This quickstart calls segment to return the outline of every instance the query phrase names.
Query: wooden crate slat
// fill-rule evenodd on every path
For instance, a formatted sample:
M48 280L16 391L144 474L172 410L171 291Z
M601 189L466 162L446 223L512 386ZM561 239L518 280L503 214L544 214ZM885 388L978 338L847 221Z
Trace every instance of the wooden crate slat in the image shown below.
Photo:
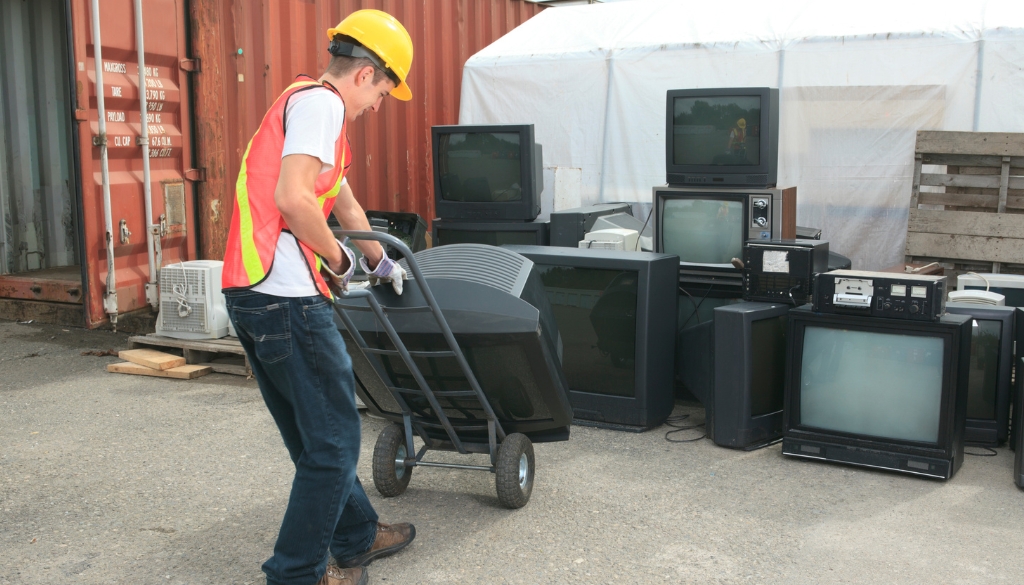
M920 192L918 203L925 204L980 208L996 210L998 203L998 194L960 193L940 193ZM1011 191L1007 198L1007 208L1014 209L1024 209L1024 193Z
M956 187L977 188L998 189L1000 186L1000 175L972 175L921 173L920 185L925 186L935 186Z
M1024 239L1024 214L1002 214L967 211L943 211L915 209L909 211L908 224L908 233L922 233L962 235Z
M1024 239L1014 239L950 234L938 234L914 232L908 232L905 255L912 257L935 257L956 260L970 260L982 262L1019 262L1024 256Z
M1004 156L1019 157L1024 156L1024 133L970 132L928 131L918 131L915 152L920 153L951 153L973 155Z
M973 166L985 168L997 168L1001 166L1002 162L1002 156L988 156L964 154L938 153L919 153L922 159L922 163L932 165ZM1011 174L1021 174L1021 168L1024 167L1024 156L1010 156Z
M998 172L999 168L995 168L993 174L946 174L922 173L920 180L920 185L987 189L997 190L1001 188L1001 176ZM1017 191L1024 190L1024 177L1009 175L1008 180L1008 189Z

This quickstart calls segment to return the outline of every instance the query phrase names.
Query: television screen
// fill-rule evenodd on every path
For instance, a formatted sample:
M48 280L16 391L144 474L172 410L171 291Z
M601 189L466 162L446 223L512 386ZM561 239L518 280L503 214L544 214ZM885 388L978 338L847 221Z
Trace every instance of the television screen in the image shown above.
M803 343L800 396L800 420L803 426L866 436L934 444L939 442L940 406L942 401L944 348L942 338L811 326L807 326Z
M585 389L589 392L618 396L635 396L635 355L638 273L634 271L547 265L537 262L536 266L546 291L561 333L564 351L562 365L570 389Z
M666 199L662 205L661 224L661 251L678 256L681 262L707 264L729 265L733 258L741 258L745 236L746 215L743 200L709 197L705 199L692 198L680 199Z
M998 373L1000 341L1002 333L1002 323L998 321L974 319L972 329L967 418L992 419L996 417L996 380Z
M760 164L761 96L728 96L710 97L676 97L673 101L673 161L679 165L701 165L746 166Z
M448 201L491 202L518 201L522 199L522 188L520 176L520 134L511 132L484 132L480 133L449 133L441 136L438 157L441 190L437 195Z

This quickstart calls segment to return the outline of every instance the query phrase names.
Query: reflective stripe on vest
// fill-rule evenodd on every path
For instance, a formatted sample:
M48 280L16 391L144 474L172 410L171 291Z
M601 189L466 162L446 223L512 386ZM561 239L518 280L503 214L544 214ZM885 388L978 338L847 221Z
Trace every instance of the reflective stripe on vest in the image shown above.
M284 124L288 100L296 92L324 87L337 94L336 90L328 84L322 84L307 76L302 76L285 90L268 111L245 151L237 180L234 213L229 230L222 281L224 290L250 288L265 280L272 267L278 239L287 226L274 201L274 193L279 178L284 140ZM332 210L351 158L345 122L335 145L335 164L329 172L318 175L314 189L314 193L326 220ZM318 291L326 297L331 298L331 293L320 273L321 258L300 240L299 245Z

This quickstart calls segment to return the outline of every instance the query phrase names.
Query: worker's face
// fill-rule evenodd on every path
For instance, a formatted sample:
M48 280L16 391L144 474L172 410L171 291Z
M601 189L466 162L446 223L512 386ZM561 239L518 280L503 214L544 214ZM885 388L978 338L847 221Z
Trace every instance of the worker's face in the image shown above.
M375 71L373 67L364 67L356 75L356 94L354 103L345 105L349 108L350 120L354 120L367 111L377 112L382 104L383 99L395 88L395 84L387 78L376 84L372 83Z

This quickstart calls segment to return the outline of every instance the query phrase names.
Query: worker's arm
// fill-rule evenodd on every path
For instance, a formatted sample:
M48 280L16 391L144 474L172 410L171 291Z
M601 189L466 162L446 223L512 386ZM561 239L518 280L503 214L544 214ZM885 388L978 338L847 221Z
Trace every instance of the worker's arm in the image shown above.
M317 200L314 188L323 164L317 157L301 154L286 155L282 160L280 173L274 196L276 205L291 232L326 261L330 269L339 274L345 273L349 267L349 262L329 228Z
M361 206L355 198L352 190L347 181L341 187L334 206L333 213L342 228L348 230L371 231L371 227ZM367 240L351 240L360 250L369 267L376 268L384 255L383 249L378 242Z

